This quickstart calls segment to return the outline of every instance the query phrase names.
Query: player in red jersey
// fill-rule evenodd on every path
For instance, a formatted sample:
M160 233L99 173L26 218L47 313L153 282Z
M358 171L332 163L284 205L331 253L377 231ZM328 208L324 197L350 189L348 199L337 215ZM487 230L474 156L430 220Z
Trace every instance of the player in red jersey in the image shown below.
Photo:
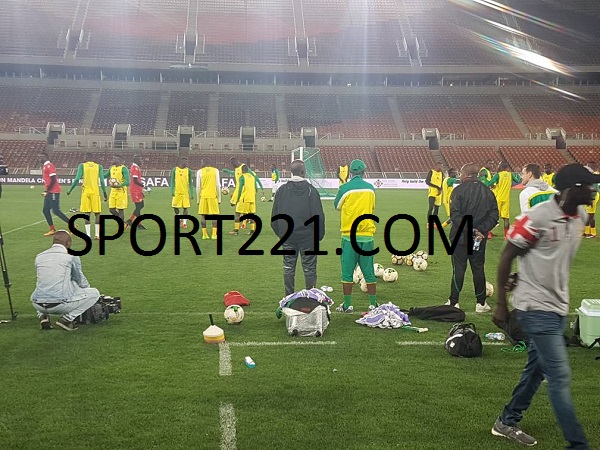
M57 176L55 167L50 160L49 155L45 152L41 152L38 163L43 166L42 175L45 189L42 195L44 198L43 209L43 213L50 229L44 236L51 236L56 233L56 229L53 223L51 212L68 224L69 219L60 209L59 201L60 197L61 189Z
M135 219L141 215L141 211L144 206L144 184L142 181L142 177L140 168L141 164L141 158L137 155L133 157L133 162L130 169L130 176L131 182L129 186L131 198L135 206L135 210L125 224L126 229L130 227ZM138 229L146 229L142 224L138 224Z

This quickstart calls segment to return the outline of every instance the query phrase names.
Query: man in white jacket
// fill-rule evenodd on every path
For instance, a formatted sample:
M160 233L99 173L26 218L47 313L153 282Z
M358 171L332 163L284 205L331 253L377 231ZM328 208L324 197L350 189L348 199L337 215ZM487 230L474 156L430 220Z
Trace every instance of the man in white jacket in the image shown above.
M537 204L547 200L558 191L549 186L546 182L541 179L541 167L536 164L528 164L523 169L521 176L522 180L522 184L524 187L519 196L520 209L522 214L528 211Z

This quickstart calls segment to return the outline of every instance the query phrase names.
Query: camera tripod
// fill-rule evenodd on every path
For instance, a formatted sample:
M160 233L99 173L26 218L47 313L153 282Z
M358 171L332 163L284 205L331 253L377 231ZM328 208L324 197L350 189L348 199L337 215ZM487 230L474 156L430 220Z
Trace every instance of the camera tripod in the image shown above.
M18 314L13 308L10 290L11 283L10 283L6 264L6 260L4 250L4 243L2 230L0 225L0 270L1 268L4 283L7 293L9 306L10 310L11 320L16 320ZM0 323L7 323L8 321L4 320L0 320Z

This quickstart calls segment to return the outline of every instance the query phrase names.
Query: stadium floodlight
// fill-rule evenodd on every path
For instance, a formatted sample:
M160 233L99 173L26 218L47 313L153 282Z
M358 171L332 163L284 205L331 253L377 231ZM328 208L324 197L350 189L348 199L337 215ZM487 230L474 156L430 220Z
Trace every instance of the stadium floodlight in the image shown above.
M305 147L316 147L316 143L318 136L317 129L314 127L301 127L301 137L304 142Z
M422 128L422 133L423 139L428 141L430 150L439 150L439 146L440 136L439 130L436 128Z
M194 126L183 126L179 125L178 128L177 134L179 146L181 148L189 148L191 140L194 135Z
M65 123L57 122L48 122L46 128L47 145L53 145L56 140L58 139L59 135L65 135Z
M566 131L562 128L546 128L546 135L548 139L555 140L557 149L567 149L566 140Z
M242 149L245 151L254 151L254 145L256 134L256 128L252 126L241 126L240 129L240 137L242 144Z

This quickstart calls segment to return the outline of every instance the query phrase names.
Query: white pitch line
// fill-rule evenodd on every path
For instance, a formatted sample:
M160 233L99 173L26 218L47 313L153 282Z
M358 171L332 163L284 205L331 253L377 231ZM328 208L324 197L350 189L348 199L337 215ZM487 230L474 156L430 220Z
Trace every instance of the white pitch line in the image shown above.
M397 341L396 344L402 346L434 346L432 345L440 346L444 346L445 342L435 341ZM483 345L490 346L509 346L509 343L499 342L494 341L492 342L482 342Z
M220 450L236 450L237 446L236 437L236 420L235 411L232 404L226 404L222 403L219 407L221 435L222 433Z
M232 372L231 355L229 345L227 342L219 343L219 376L231 376Z
M10 230L3 233L5 235L9 234L13 232L19 231L23 229L37 225L46 221L44 220L43 220L30 224L26 225Z
M265 341L261 342L255 341L250 341L246 342L233 342L229 343L229 346L244 347L250 347L273 346L295 346L318 345L335 345L338 343L335 341L288 341Z

